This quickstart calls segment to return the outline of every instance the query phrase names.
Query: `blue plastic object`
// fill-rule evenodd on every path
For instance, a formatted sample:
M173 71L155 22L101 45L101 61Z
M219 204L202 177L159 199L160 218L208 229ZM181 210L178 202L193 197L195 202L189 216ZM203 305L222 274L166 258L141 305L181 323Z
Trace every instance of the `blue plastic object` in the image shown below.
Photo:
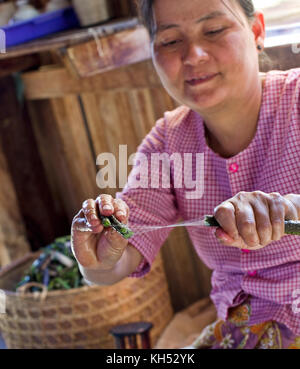
M2 27L0 28L5 32L6 40L6 47L17 45L32 40L57 32L73 28L77 28L81 26L80 25L78 18L72 6L67 8L66 8L50 12L40 15L29 20L25 21L18 22L8 26Z

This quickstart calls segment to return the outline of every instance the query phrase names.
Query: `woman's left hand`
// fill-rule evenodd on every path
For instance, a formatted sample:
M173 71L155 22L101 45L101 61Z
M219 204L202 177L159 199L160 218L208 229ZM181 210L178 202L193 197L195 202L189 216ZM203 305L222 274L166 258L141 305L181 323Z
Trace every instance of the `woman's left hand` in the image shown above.
M268 194L261 191L255 191L253 192L240 192L233 197L223 202L214 209L214 215L221 227L216 230L216 236L223 245L232 246L244 249L256 250L265 247L273 241L279 241L284 235L284 220L298 220L300 217L300 195L296 195L292 194L283 196L275 192Z

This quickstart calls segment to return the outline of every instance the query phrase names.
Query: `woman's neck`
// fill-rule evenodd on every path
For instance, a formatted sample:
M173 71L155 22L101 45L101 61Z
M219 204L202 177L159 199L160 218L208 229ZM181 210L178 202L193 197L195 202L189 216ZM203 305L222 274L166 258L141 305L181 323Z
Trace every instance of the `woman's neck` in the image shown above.
M248 147L255 135L258 122L265 79L265 74L261 73L255 93L242 100L242 98L237 105L236 100L232 105L225 108L206 117L202 115L204 119L206 139L208 146L222 157L227 158L234 156Z

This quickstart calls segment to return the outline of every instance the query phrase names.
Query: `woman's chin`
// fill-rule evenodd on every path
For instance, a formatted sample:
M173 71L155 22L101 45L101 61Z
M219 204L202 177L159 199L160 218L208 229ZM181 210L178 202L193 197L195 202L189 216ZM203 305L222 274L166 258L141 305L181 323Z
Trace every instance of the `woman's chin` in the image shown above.
M191 96L187 96L185 100L185 105L187 105L190 107L194 110L206 110L211 109L215 107L220 104L221 101L216 96L212 96L206 95L207 96L201 95L193 95Z
M226 94L220 94L220 91L217 92L215 89L212 91L206 93L194 91L191 94L191 91L182 91L180 92L169 89L166 89L170 96L174 99L180 104L185 105L196 111L203 111L213 109L224 101ZM222 96L220 96L223 95L223 99Z

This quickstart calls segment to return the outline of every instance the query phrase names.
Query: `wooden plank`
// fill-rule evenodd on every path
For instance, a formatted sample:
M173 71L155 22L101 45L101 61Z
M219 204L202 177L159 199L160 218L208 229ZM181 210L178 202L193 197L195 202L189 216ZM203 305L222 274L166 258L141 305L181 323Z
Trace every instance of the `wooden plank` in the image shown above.
M6 157L8 166L14 185L19 206L24 222L28 239L33 250L37 249L52 241L59 231L64 223L60 217L55 211L52 206L52 200L46 180L43 165L41 161L30 121L26 107L22 108L16 96L15 86L15 82L12 77L7 77L0 80L0 100L2 104L0 112L0 140L3 151Z
M85 93L82 94L83 107L85 111L95 150L97 156L104 152L112 153L118 159L117 164L117 169L120 163L119 152L119 145L127 145L127 160L131 154L135 153L138 145L151 129L160 115L160 111L155 112L154 105L154 101L159 98L168 100L166 92L160 86L160 90L142 89L125 91L112 93L108 92L99 94ZM127 174L133 168L129 165L127 167ZM108 193L113 194L116 192L107 189ZM117 172L117 184L119 185L119 177ZM171 102L168 107L174 106ZM120 191L119 187L115 190Z
M116 17L120 17L133 16L137 15L137 10L136 5L135 5L133 0L110 0L112 9L113 9L113 13Z
M93 34L94 40L73 47L67 48L67 53L79 76L84 77L89 77L99 73L147 60L151 58L150 47L150 42L148 33L144 27L140 26L132 30L126 30L109 36L103 37L99 36L95 30L93 30Z
M171 111L173 110L180 105L180 104L173 99L166 91L161 85L161 87L157 87L153 86L155 87L151 87L151 94L153 102L153 109L155 113L156 117L162 117L166 111Z
M0 60L0 78L10 75L13 73L28 70L29 68L36 67L40 65L40 61L38 55L34 54L33 55L29 55L27 56L8 59Z
M116 191L120 191L119 184L119 172L118 170L120 162L119 153L119 145L127 145L127 155L126 162L130 155L136 151L137 138L132 128L132 117L130 107L130 102L128 98L128 94L124 92L119 92L117 93L87 94L82 94L83 107L86 112L87 120L91 134L94 148L97 156L102 153L112 153L115 157L117 161L117 187L114 189L99 189L99 193L107 193L114 196ZM128 174L131 167L127 166ZM101 170L99 166L97 170Z
M299 54L293 53L292 46L290 45L280 46L282 47L269 48L265 50L267 55L270 59L270 63L262 63L260 70L263 72L273 69L272 70L278 69L279 70L287 70L293 68L300 68L300 59Z
M1 180L0 203L0 268L21 257L31 249L26 238L25 226L21 215L13 182L9 170L5 156L0 145L0 176ZM2 120L0 124L4 124Z
M153 104L151 92L149 88L144 88L140 89L131 90L129 93L133 119L133 124L134 124L133 128L138 138L138 142L141 142L143 139L150 131L154 125L157 119L153 108Z
M107 91L124 91L137 88L145 88L151 86L161 86L159 79L153 68L151 60L132 65L128 67L118 69L118 72L114 71L109 71L103 74L99 74L92 77L79 79L74 78L65 68L54 66L50 68L32 72L27 72L22 74L22 78L24 86L24 92L27 100L35 100L57 98L62 97L68 94L95 93Z
M50 101L38 101L31 104L31 117L33 122L35 134L37 138L42 160L47 169L47 177L50 184L52 193L55 194L58 204L62 208L68 219L69 224L80 208L84 200L90 197L96 197L98 190L96 184L96 168L95 159L92 155L82 114L77 96L67 96L63 99L54 99Z
M48 36L19 45L8 48L6 54L0 54L0 59L7 59L31 54L44 52L61 48L69 47L94 39L89 30L91 28L95 30L100 35L110 35L125 30L135 28L138 24L138 19L135 17L126 17L128 18L115 19L95 27L84 28L75 29L53 34Z
M90 196L93 198L97 196L98 192L96 184L96 159L93 155L88 139L86 128L84 124L82 113L77 96L67 96L62 100L56 99L52 101L52 105L57 124L56 128L63 146L64 152L64 157L67 163L68 170L68 174L72 180L70 190L76 194L76 202L68 204L72 206L68 212L70 221L84 200Z
M56 222L65 223L64 230L67 235L69 232L69 222L66 216L66 211L63 202L64 192L60 191L60 187L58 186L59 180L57 170L58 166L61 166L61 158L54 155L52 151L52 147L59 143L57 135L53 136L51 128L55 121L55 117L51 108L51 102L46 100L40 101L31 101L27 102L27 105L32 126L35 138L37 143L40 159L42 161L45 172L46 179L52 199L51 206L55 210L56 216Z

